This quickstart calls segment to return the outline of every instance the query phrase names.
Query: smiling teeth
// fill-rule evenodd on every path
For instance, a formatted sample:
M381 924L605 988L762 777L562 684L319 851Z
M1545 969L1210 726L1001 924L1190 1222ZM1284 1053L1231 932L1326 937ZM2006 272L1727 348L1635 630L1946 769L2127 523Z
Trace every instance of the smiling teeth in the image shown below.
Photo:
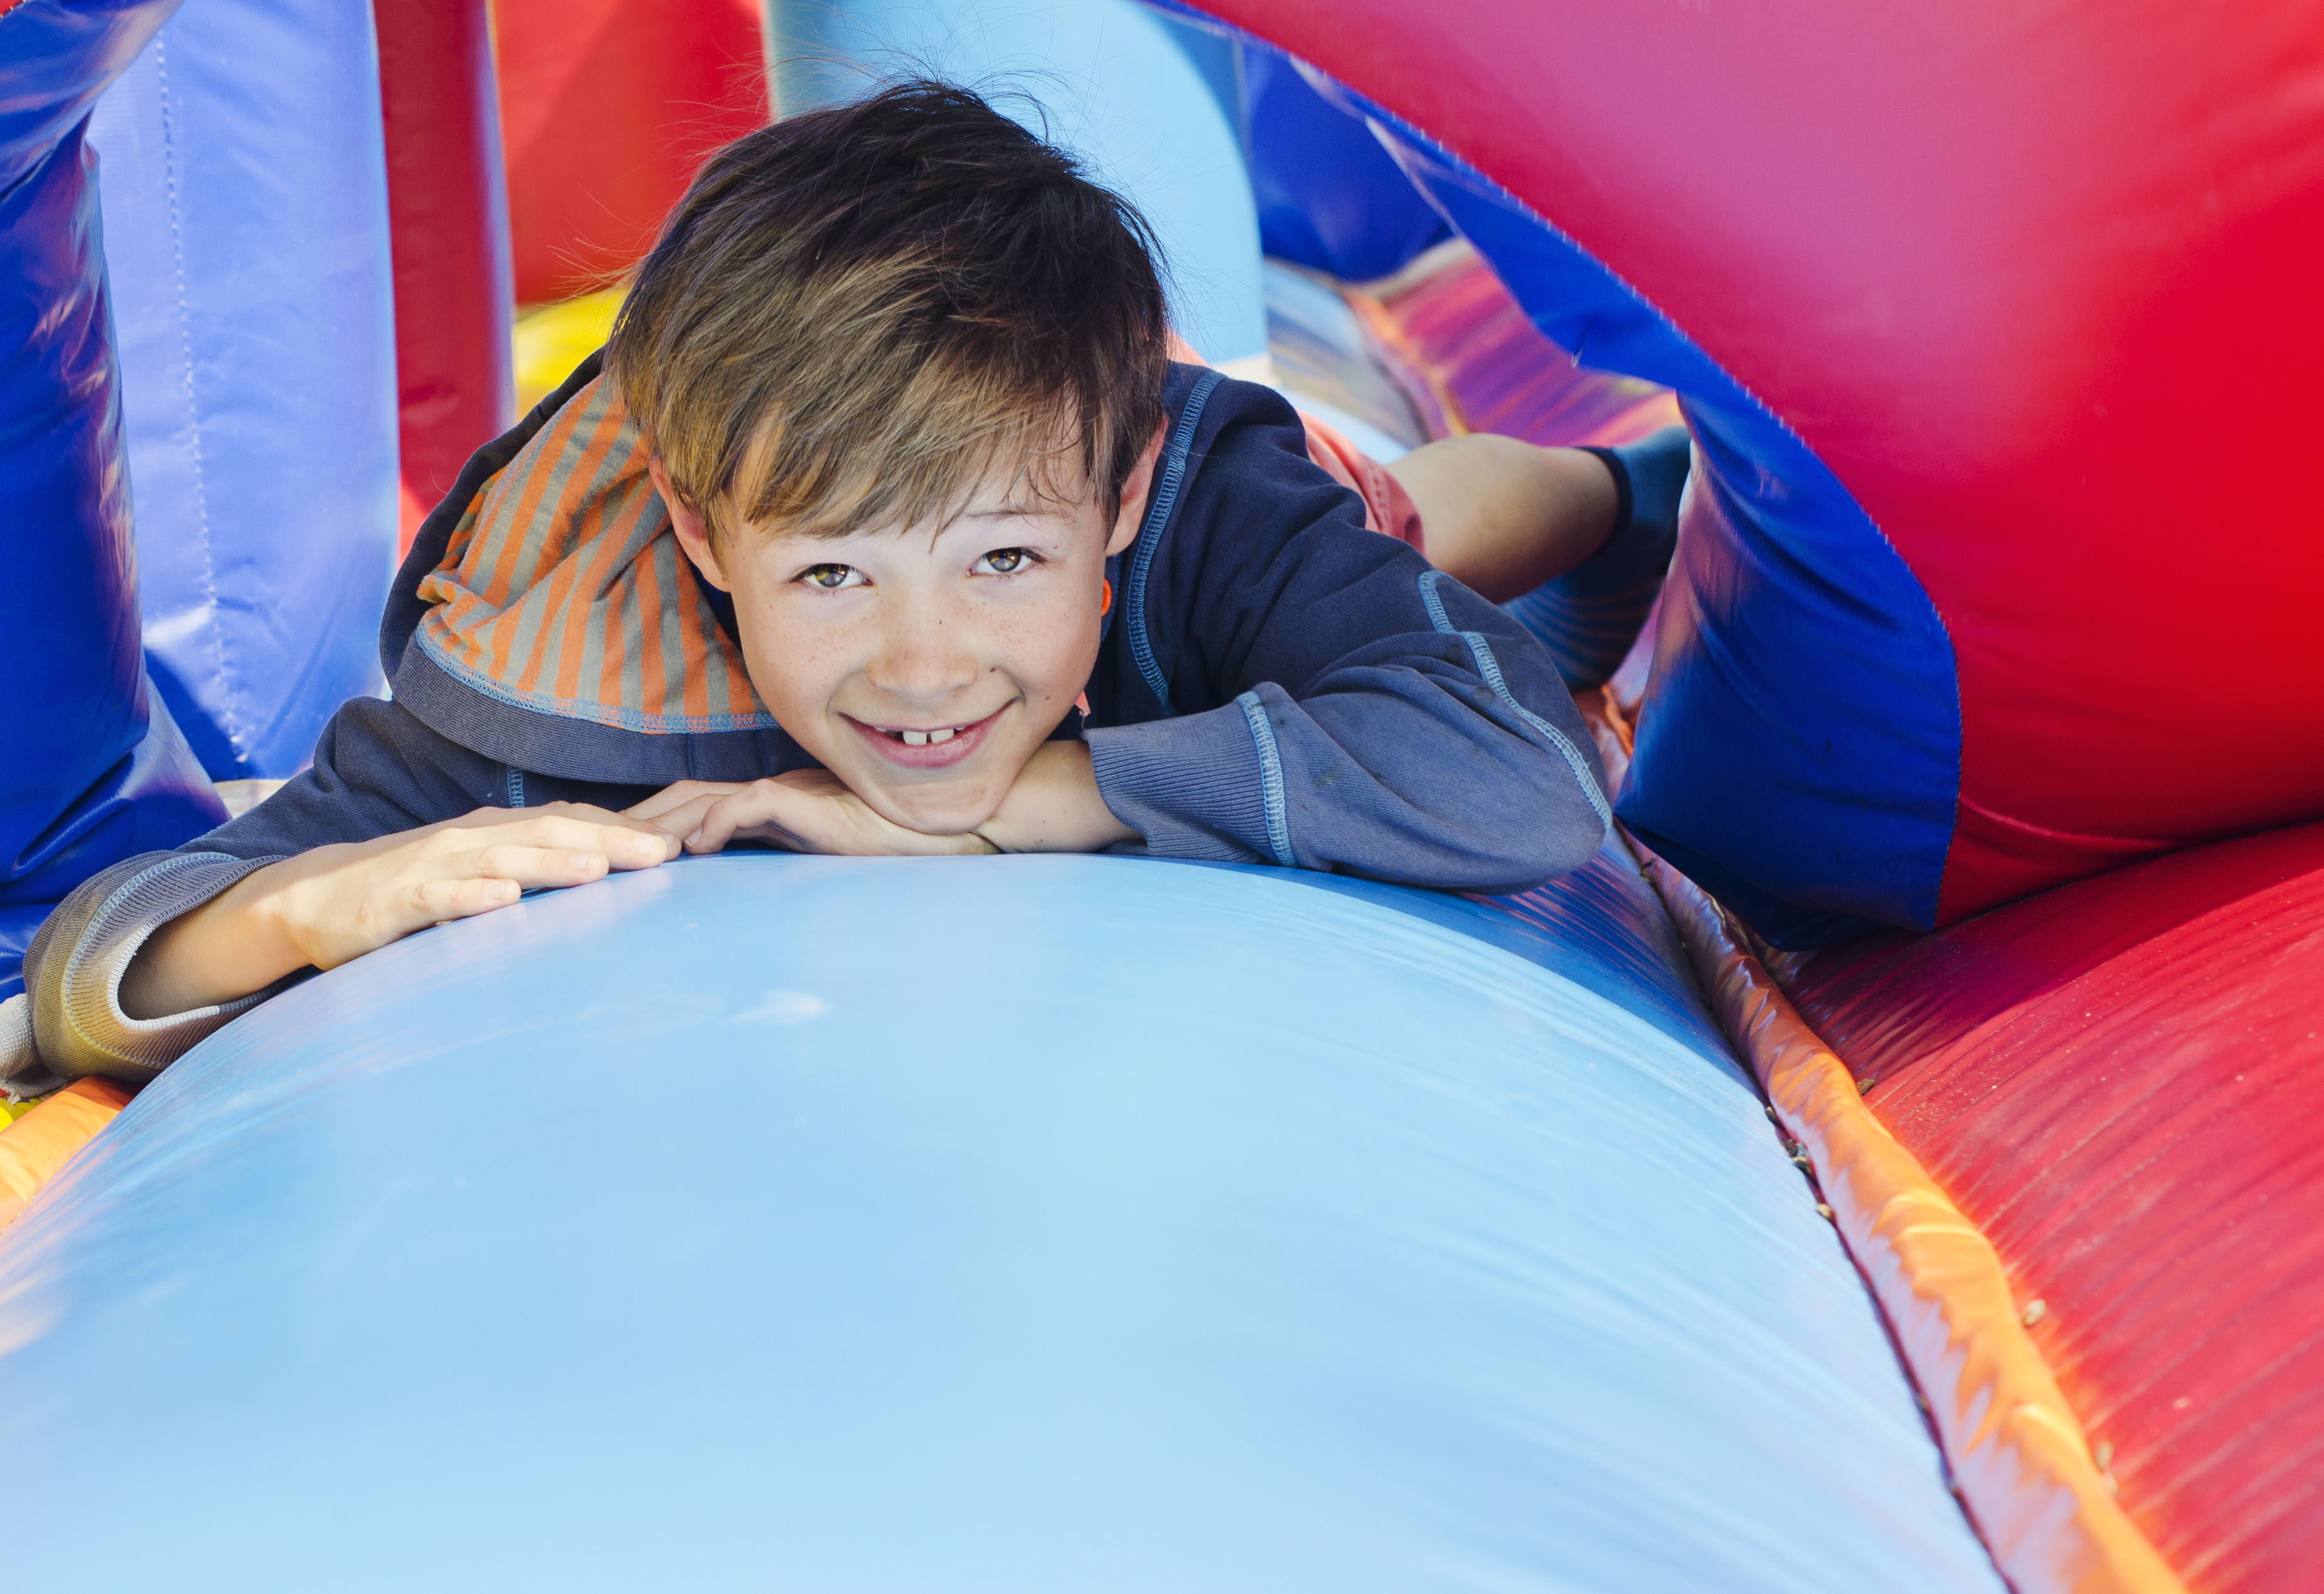
M907 730L900 732L900 738L906 745L915 747L934 744L941 744L950 741L957 733L955 728L945 728L927 732Z

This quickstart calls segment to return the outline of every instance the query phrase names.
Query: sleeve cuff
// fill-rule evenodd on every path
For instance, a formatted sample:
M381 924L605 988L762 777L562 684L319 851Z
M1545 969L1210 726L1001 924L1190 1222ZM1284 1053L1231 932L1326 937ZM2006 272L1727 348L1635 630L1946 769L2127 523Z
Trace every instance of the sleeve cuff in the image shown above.
M26 964L34 1063L60 1079L100 1073L134 1083L148 1081L198 1041L274 993L282 983L234 1000L153 1019L133 1019L119 1006L120 983L130 963L156 928L202 905L277 858L240 859L219 853L175 853L131 861L99 877L60 907L43 927Z
M1144 838L1144 851L1150 855L1220 862L1275 863L1259 753L1246 709L1240 702L1203 713L1130 725L1090 729L1085 735L1100 794L1113 814Z
M30 996L19 993L0 1002L0 1093L12 1102L29 1100L57 1089L65 1082L44 1064L33 1042Z

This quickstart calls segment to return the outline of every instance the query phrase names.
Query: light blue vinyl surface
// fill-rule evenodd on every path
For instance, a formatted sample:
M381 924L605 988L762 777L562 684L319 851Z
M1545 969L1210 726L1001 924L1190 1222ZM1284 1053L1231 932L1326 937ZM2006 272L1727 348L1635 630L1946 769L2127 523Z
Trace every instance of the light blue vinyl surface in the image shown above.
M1208 361L1222 363L1262 355L1267 350L1258 219L1238 127L1230 123L1204 74L1217 62L1192 60L1162 16L1126 0L768 0L779 102L787 112L859 97L881 78L932 71L991 96L995 106L1085 159L1093 177L1131 199L1153 227L1162 247L1172 324Z
M26 1589L1040 1590L1999 1590L1960 1513L1861 1284L1675 967L1646 887L1609 853L1572 880L1503 907L1304 876L1102 858L845 861L735 854L623 878L422 935L295 990L214 1037L148 1090L0 1242L0 1450L9 1465L10 1580Z

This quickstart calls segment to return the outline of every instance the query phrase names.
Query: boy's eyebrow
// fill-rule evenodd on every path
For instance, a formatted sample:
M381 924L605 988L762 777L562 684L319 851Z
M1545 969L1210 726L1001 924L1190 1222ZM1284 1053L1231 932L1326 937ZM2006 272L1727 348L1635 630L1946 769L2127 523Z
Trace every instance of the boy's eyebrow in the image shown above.
M1028 518L1045 513L1057 515L1068 512L1071 506L1064 502L1038 493L1014 492L998 504L971 505L956 516L955 520L973 520L1010 517Z

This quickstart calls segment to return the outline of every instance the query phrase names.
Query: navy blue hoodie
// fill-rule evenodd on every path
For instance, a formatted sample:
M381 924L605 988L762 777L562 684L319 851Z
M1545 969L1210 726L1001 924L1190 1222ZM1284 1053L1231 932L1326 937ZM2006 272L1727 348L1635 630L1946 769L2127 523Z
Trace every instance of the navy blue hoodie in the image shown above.
M1150 855L1335 871L1424 887L1520 890L1587 862L1608 834L1610 815L1592 742L1548 654L1514 619L1432 568L1410 546L1364 529L1362 501L1311 462L1298 415L1271 389L1174 365L1167 391L1167 440L1139 537L1110 570L1117 595L1080 714L1057 732L1087 740L1102 796ZM148 934L266 863L320 844L369 839L489 807L567 800L621 809L677 779L747 780L814 764L749 691L723 595L692 579L644 475L643 449L592 358L512 431L479 452L421 531L392 590L380 640L394 701L352 700L324 731L311 767L256 808L175 852L133 858L86 883L45 925L25 961L31 1046L0 1065L23 1089L55 1074L148 1077L210 1030L270 993L161 1020L127 1020L116 1003L120 974ZM639 593L652 595L653 649L637 647Z

